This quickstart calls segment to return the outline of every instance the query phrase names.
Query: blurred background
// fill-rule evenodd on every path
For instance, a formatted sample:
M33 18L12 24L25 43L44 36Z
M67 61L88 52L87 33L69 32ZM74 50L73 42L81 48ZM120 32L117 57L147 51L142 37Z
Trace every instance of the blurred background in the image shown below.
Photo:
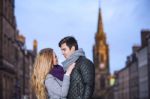
M150 12L149 14L150 6L150 1L148 0L101 0L57 0L53 1L49 0L23 0L25 1L17 0L0 0L0 99L35 99L35 96L30 86L30 79L32 71L34 60L39 51L44 48L49 47L53 48L57 55L59 60L59 64L65 60L58 45L59 41L66 36L73 36L77 39L80 49L81 47L85 51L86 57L90 59L95 65L96 76L95 77L95 90L93 95L93 99L150 99Z

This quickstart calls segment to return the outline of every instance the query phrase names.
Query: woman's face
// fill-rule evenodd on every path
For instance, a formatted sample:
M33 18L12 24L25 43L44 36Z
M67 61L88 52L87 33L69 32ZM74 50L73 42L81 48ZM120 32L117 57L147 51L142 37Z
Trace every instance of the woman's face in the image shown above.
M58 59L55 53L53 53L53 61L54 65L57 65L58 63Z

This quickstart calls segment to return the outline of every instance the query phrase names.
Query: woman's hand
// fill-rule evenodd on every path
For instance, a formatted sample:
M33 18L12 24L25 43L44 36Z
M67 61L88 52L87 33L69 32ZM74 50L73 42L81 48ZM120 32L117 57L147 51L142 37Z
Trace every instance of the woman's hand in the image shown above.
M71 73L75 66L75 63L72 64L67 68L66 75L70 76Z

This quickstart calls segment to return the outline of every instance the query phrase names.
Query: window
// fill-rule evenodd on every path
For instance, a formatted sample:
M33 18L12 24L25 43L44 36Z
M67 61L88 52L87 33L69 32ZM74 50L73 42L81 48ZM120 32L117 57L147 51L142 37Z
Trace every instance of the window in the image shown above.
M105 89L105 79L103 75L100 79L100 89L103 89L101 90Z

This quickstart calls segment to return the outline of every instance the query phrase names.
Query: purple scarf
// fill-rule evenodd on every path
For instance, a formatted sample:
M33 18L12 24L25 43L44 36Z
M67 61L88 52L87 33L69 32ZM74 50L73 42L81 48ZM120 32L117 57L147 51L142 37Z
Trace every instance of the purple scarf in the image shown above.
M55 77L62 81L63 81L64 73L65 73L62 66L58 65L54 65L54 67L51 71L50 74L51 74Z

